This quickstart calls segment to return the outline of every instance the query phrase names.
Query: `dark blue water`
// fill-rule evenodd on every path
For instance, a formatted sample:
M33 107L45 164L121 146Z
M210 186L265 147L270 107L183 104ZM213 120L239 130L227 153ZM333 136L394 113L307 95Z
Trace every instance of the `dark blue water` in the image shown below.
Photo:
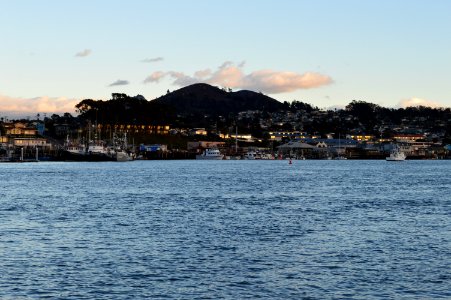
M252 298L291 299L451 299L451 161L409 161L398 163L379 161L311 161L307 160L288 165L287 161L138 161L127 163L58 163L0 164L0 299L146 299L155 298L200 299L237 299Z

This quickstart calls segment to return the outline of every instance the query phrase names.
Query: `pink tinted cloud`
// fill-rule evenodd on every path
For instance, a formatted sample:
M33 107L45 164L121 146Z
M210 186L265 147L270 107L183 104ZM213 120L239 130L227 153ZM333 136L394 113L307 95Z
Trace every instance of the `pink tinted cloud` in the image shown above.
M155 72L145 79L144 83L156 82L165 77L170 77L174 79L172 83L178 86L184 86L195 83L202 82L231 88L255 90L271 94L290 92L301 89L315 88L330 84L333 82L332 78L326 75L313 72L308 72L301 74L293 72L268 70L260 70L247 74L243 72L244 61L237 65L227 60L213 72L208 69L195 72L193 77L180 72L176 72L172 71L168 72Z
M47 97L47 96L31 98L19 98L0 95L0 111L5 114L19 115L31 114L35 114L39 112L52 113L63 113L67 112L71 113L75 113L75 105L81 101L78 99L71 99L64 97Z
M212 74L211 77L206 80L207 83L220 85L232 88L245 88L244 79L245 75L242 70L242 69L236 66L229 64L224 63L221 67L219 67L217 71Z
M269 70L260 70L262 71L257 71L245 76L244 81L246 86L255 90L260 90L272 94L290 92L301 89L307 89L314 88L330 84L332 83L332 79L328 76L317 73L309 72L302 74L291 72L281 72Z
M195 78L205 78L209 77L212 73L210 69L206 69L204 70L200 70L195 72L194 75Z
M153 73L144 80L144 83L150 83L155 82L157 83L167 75L165 72L159 71L157 71Z

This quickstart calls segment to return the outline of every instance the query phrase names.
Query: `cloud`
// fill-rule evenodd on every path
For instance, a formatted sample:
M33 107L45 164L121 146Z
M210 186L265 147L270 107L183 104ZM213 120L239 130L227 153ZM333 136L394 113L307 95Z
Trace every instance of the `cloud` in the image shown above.
M75 57L84 57L88 56L93 52L89 49L86 49L82 51L75 54Z
M108 85L110 87L115 86L119 86L128 85L130 82L126 80L120 80L120 79Z
M154 58L148 58L141 60L141 62L146 63L152 63L162 61L165 59L162 57L156 57Z
M227 60L213 72L209 69L196 71L193 76L187 75L181 72L172 71L166 72L159 71L154 73L147 77L144 81L146 83L158 82L165 77L169 77L173 79L172 84L179 86L184 86L195 83L202 82L232 88L260 91L271 94L290 92L301 89L315 88L330 84L333 82L332 78L326 75L313 72L308 72L301 74L293 72L268 70L259 70L247 74L243 73L244 61L239 64L235 64Z
M194 73L194 77L197 78L201 79L209 77L212 73L210 69L204 69L206 70L201 70L197 71Z
M31 98L19 98L0 95L0 110L3 115L12 116L19 116L34 115L39 112L40 113L66 113L64 112L75 113L75 105L81 101L78 99L72 99L64 97L47 97L47 96Z
M157 71L153 73L144 80L144 83L157 83L167 75L165 72L159 71Z
M257 71L245 76L245 83L247 87L251 87L255 90L260 90L272 94L290 92L300 89L306 89L315 88L332 83L332 79L328 76L317 73L309 72L302 74L291 72L280 72L269 70L260 70L262 71Z
M409 99L404 99L399 102L397 106L398 107L400 108L413 107L421 106L435 108L443 107L445 106L437 102L419 98L414 97Z

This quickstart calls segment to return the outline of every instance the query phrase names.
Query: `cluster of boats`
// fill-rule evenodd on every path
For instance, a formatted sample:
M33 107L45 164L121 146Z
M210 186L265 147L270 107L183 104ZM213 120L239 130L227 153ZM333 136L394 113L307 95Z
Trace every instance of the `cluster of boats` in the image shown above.
M214 148L207 148L200 154L196 155L196 159L203 160L212 160L235 159L246 159L250 160L261 159L276 159L270 154L264 154L251 151L247 153L242 157L238 156L231 157L223 155L218 149ZM386 157L386 161L405 161L406 157L405 153L398 148L394 148L391 152L389 157ZM347 158L343 156L339 156L334 159L341 160L346 160ZM301 158L304 159L306 158Z
M274 159L274 158L271 154L259 153L254 151L250 151L245 154L242 156L228 156L221 154L221 152L216 148L207 148L200 154L196 155L196 159L203 160L237 160L243 159L246 160L253 160L260 159L265 160Z
M126 134L123 138L119 138L115 135L112 145L108 146L102 141L90 141L86 144L82 143L74 143L67 139L62 155L62 160L73 161L129 161L133 160L133 155L127 151L126 142Z

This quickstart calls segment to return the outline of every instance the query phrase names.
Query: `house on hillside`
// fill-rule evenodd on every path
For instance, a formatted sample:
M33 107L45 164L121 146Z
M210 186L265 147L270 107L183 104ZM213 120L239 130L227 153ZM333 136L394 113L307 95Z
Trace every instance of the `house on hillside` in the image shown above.
M21 122L17 122L15 123L4 123L3 125L5 129L6 135L11 136L36 136L38 132L36 127L32 127L27 125L27 124Z
M395 134L393 138L394 138L395 141L400 142L414 142L421 139L423 139L426 137L422 134Z
M305 138L307 137L307 133L306 132L294 131L278 131L276 132L269 132L270 138L272 140L277 141L281 141L284 139L291 139L289 140Z

